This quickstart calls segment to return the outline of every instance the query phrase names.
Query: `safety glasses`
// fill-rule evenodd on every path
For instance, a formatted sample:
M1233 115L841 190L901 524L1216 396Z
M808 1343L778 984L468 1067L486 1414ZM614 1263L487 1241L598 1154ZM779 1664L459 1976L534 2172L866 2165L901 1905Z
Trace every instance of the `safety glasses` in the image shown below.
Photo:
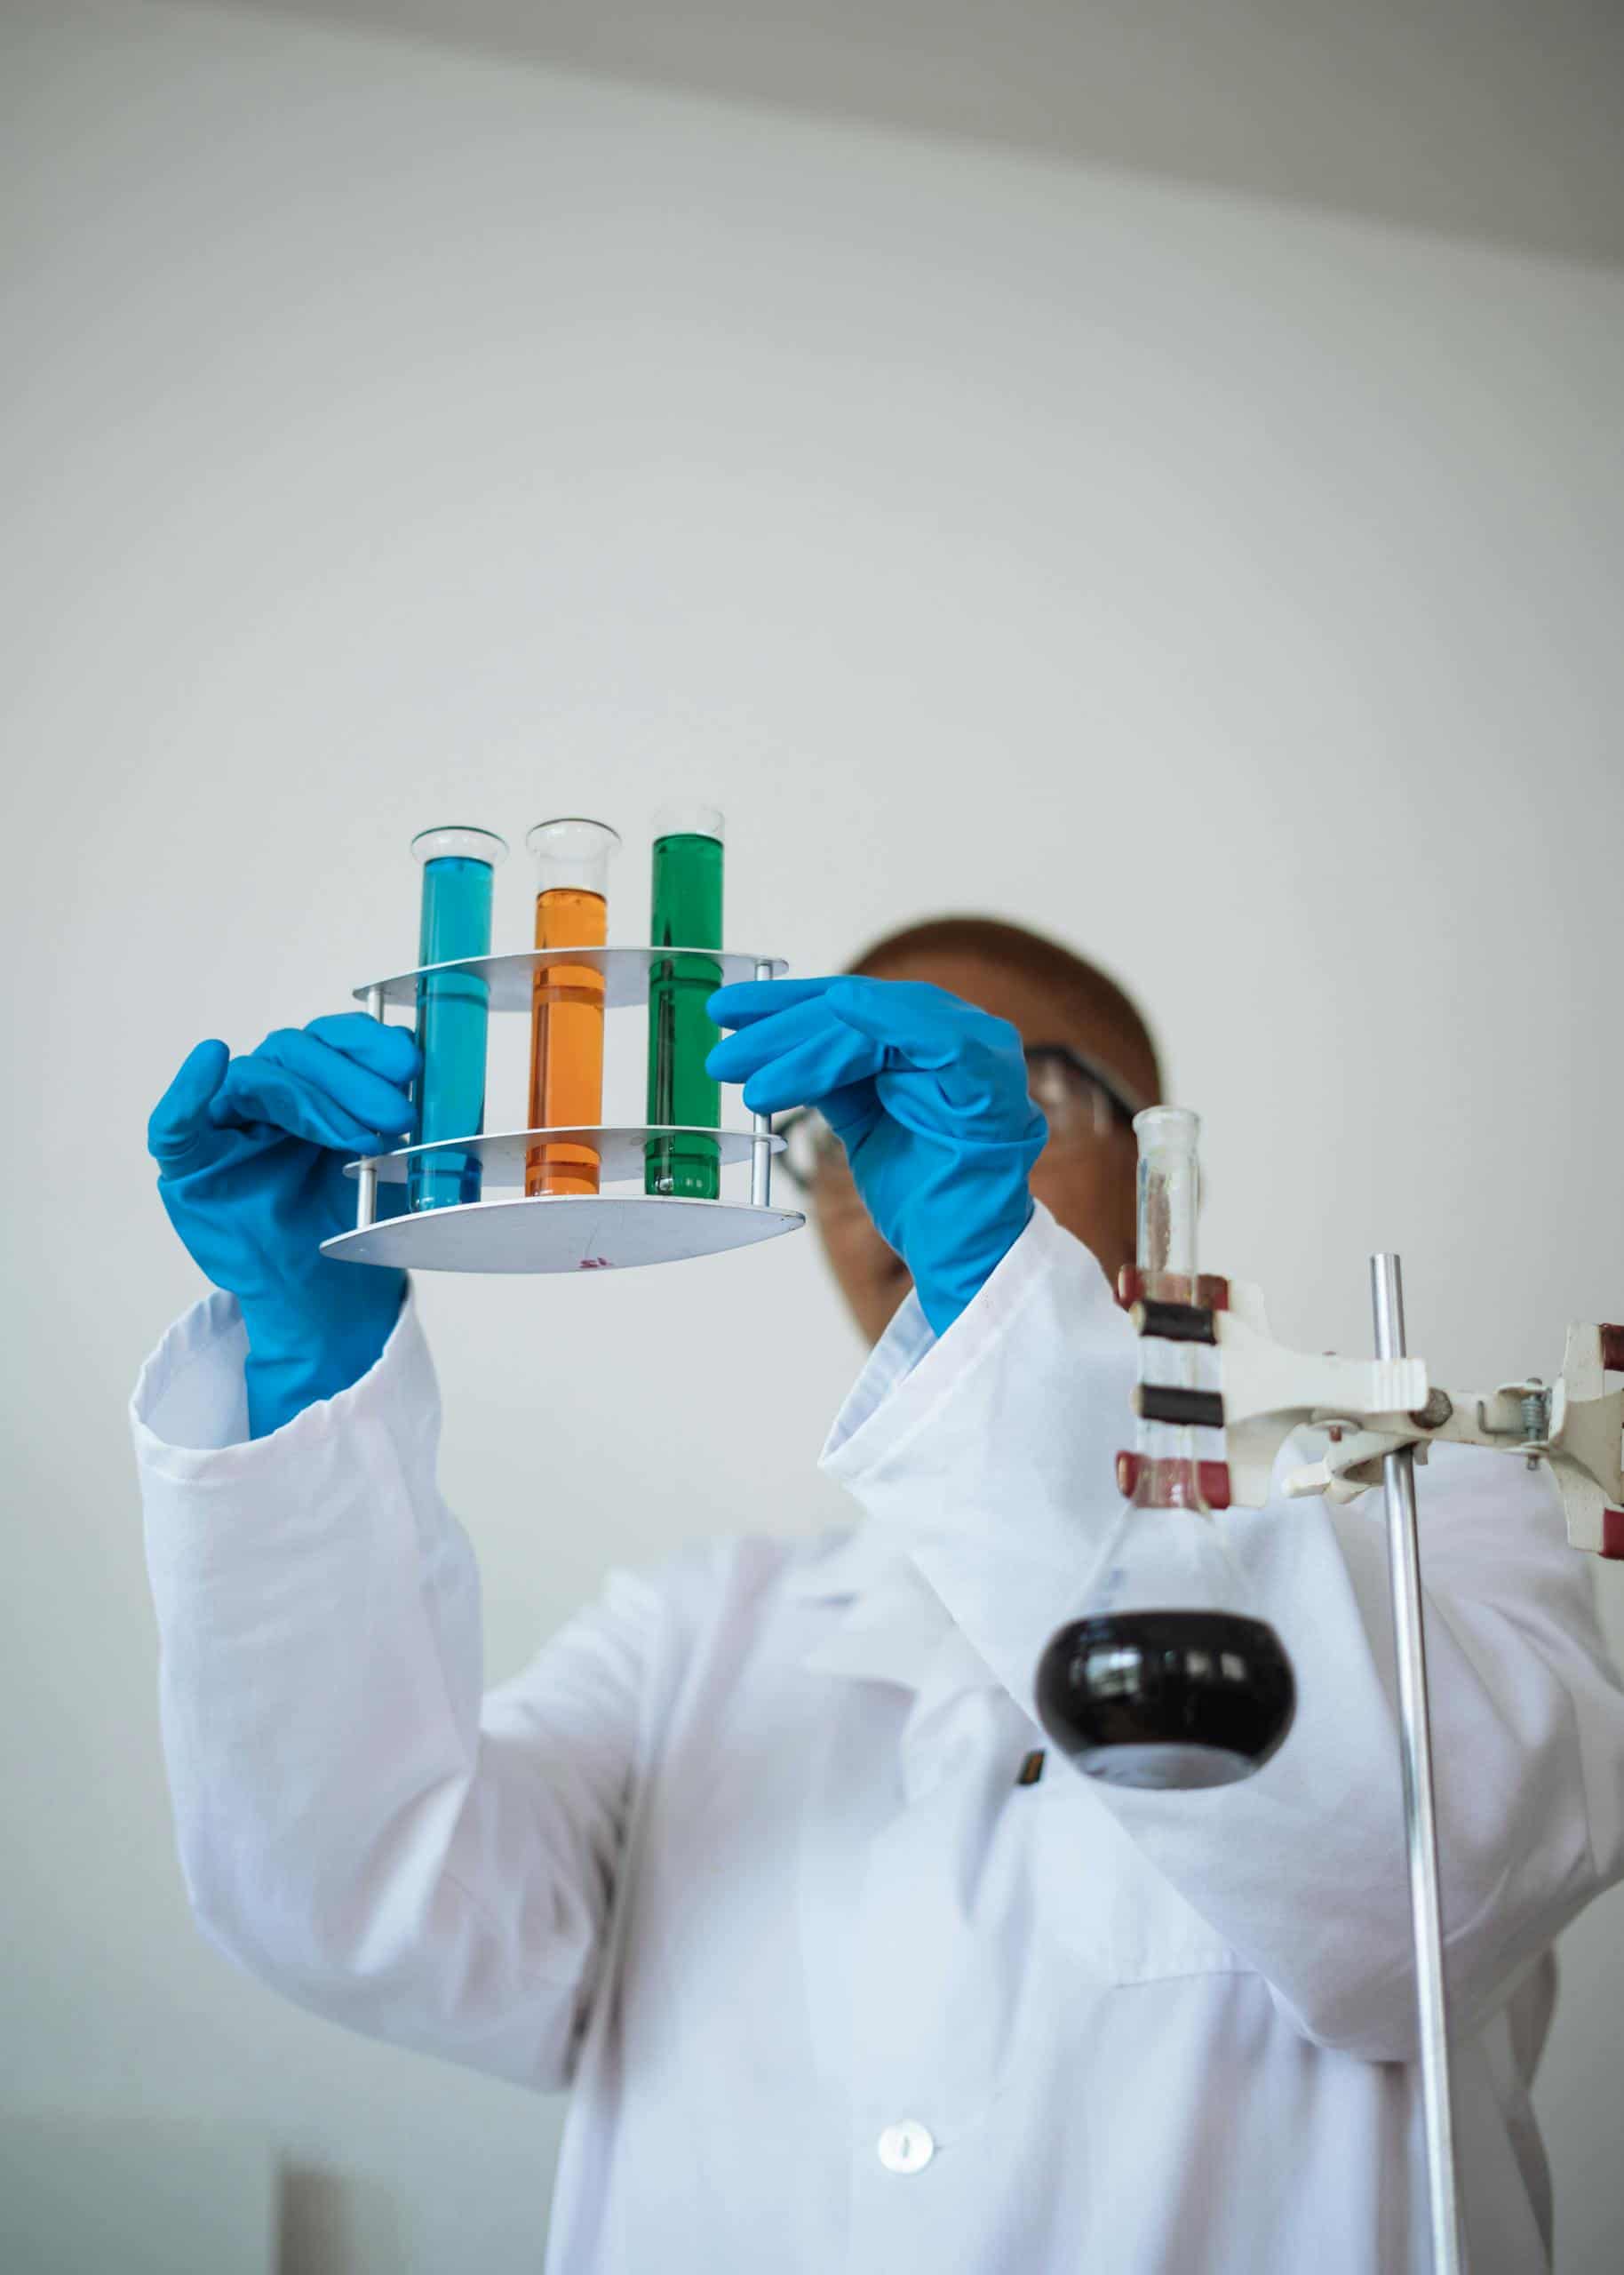
M1103 1144L1118 1124L1131 1129L1134 1116L1149 1103L1108 1067L1063 1043L1033 1043L1024 1048L1030 1095L1044 1114L1050 1130L1046 1153L1063 1153ZM780 1165L803 1193L816 1189L825 1206L851 1181L842 1145L816 1109L807 1106L784 1116L776 1126L786 1144Z

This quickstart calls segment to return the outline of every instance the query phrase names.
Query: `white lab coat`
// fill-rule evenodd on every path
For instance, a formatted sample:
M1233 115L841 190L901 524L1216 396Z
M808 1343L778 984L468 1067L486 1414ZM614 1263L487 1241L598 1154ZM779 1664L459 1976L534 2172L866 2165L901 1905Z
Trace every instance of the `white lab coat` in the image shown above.
M1296 1666L1299 1716L1284 1750L1250 1782L1192 1795L1098 1787L1051 1750L1037 1784L1015 1783L1032 1747L1031 1674L1046 1639L1077 1609L1107 1519L1134 1368L1134 1338L1092 1257L1041 1209L990 1283L939 1342L912 1297L862 1373L823 1457L867 1511L856 1528L809 1539L733 1537L645 1571L617 1571L518 1676L483 1696L476 1563L434 1482L439 1415L430 1358L410 1303L370 1375L263 1441L246 1442L241 1321L217 1295L177 1324L143 1371L132 1408L162 1648L163 1727L187 1892L206 1936L290 1999L357 2029L541 2089L573 2087L547 2251L549 2275L1393 2275L1427 2263L1410 1950L1381 1527L1376 1509L1292 1503L1221 1520ZM1438 1449L1421 1489L1461 2164L1473 2275L1522 2275L1548 2263L1548 2184L1527 2095L1553 1996L1549 1940L1624 1864L1624 1705L1548 1481L1501 1457Z

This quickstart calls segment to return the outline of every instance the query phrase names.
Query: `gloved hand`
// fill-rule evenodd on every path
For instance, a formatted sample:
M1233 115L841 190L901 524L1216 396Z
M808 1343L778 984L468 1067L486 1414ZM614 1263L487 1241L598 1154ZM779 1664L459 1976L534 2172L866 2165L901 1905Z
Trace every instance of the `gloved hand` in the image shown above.
M707 1006L716 1023L738 1030L713 1048L705 1064L713 1078L744 1083L744 1103L752 1112L776 1112L804 1104L815 1105L842 1142L859 1193L877 1227L909 1268L927 1321L940 1337L966 1307L1030 1220L1029 1172L1047 1138L1047 1123L1030 1097L1021 1037L1008 1024L929 984L848 976L734 985L714 992Z
M414 1108L406 1090L419 1064L411 1032L357 1012L319 1018L305 1028L275 1031L255 1051L233 1058L221 1041L205 1041L192 1050L150 1118L147 1143L159 1165L158 1190L175 1230L206 1276L239 1300L249 1339L246 1375L251 1438L267 1436L306 1407L348 1387L373 1365L392 1329L404 1293L405 1273L397 1268L339 1262L321 1255L319 1242L354 1224L354 1187L342 1174L345 1158L385 1151L413 1122Z

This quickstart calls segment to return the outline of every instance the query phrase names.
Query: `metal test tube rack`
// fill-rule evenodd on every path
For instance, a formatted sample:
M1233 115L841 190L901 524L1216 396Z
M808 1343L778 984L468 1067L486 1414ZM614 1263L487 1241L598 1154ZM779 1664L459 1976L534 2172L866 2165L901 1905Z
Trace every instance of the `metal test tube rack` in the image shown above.
M772 1202L772 1160L785 1145L768 1114L757 1114L747 1132L720 1129L684 1132L657 1124L480 1132L362 1158L346 1165L356 1185L356 1225L322 1243L323 1252L343 1260L430 1270L530 1273L593 1269L676 1260L754 1243L803 1226L804 1214ZM606 1012L647 1004L650 970L677 955L702 956L718 970L718 985L778 978L788 968L781 959L662 946L528 950L416 967L355 988L354 996L380 1022L390 1006L414 1005L418 979L426 973L466 973L485 979L490 1015L531 1011L535 973L553 964L583 965L603 974ZM586 1142L599 1153L601 1183L642 1182L647 1142L669 1134L689 1134L715 1144L720 1167L749 1161L751 1197L746 1202L599 1191L598 1195L524 1195L525 1159L534 1146L550 1138ZM407 1214L379 1214L379 1185L402 1183L410 1162L437 1152L477 1154L482 1163L482 1199ZM487 1198L486 1187L516 1185L520 1192Z

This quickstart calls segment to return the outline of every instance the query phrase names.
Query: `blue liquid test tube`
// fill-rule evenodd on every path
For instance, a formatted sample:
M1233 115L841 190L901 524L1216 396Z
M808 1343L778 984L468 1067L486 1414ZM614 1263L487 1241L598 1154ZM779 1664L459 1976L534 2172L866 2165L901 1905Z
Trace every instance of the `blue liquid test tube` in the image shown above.
M419 977L416 990L416 1034L424 1065L413 1095L418 1111L416 1141L422 1144L481 1133L485 1106L489 982L475 974L450 973ZM423 866L418 962L425 965L490 954L493 871L508 850L500 836L474 827L442 826L420 832L410 842L413 855ZM408 1163L408 1207L411 1212L479 1201L482 1181L479 1155L450 1148Z

